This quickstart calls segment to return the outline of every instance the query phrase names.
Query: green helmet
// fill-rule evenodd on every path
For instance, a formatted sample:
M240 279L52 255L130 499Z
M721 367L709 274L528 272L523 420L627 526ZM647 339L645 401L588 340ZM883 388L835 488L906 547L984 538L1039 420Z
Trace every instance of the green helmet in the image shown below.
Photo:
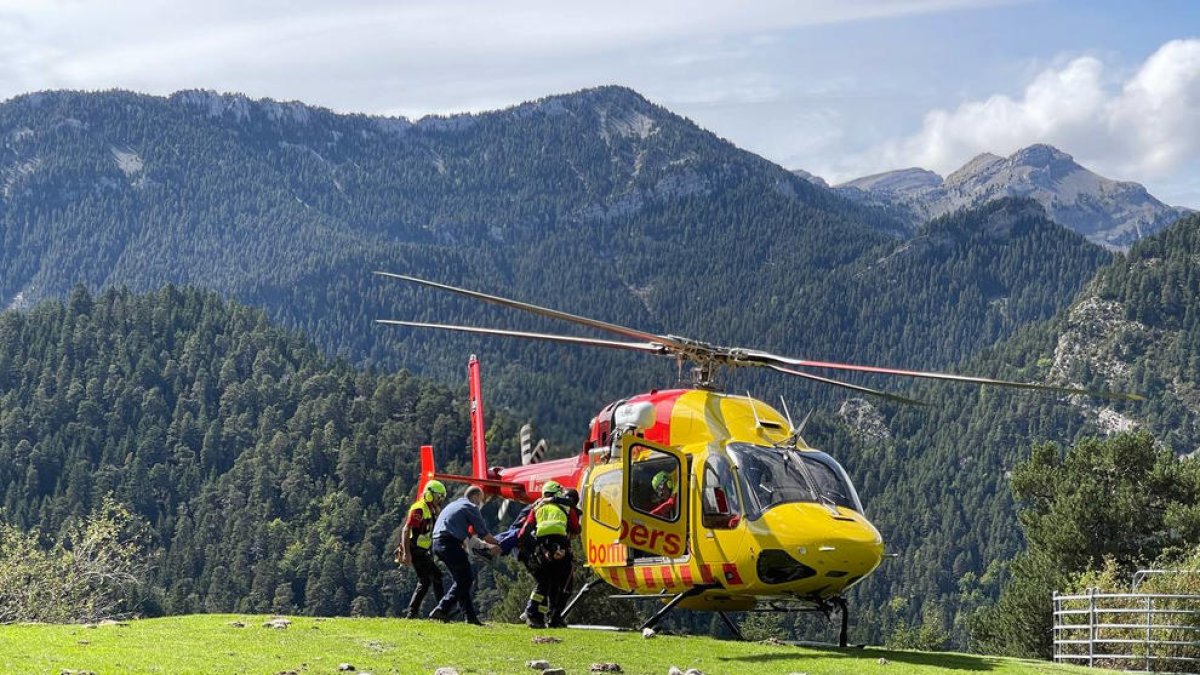
M443 483L437 480L430 480L426 485L424 491L424 495L431 496L441 499L445 497L447 493L447 491Z
M558 482L551 480L543 484L541 491L543 496L555 496L560 494L563 488L561 486Z
M652 487L655 491L661 491L665 490L669 491L674 489L674 482L670 475L665 471L659 471L653 478L651 483Z

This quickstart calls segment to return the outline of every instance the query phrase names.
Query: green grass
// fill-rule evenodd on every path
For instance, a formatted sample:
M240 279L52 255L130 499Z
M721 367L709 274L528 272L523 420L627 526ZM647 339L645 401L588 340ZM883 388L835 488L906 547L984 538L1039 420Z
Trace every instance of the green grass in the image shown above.
M453 666L463 673L534 673L524 665L529 659L544 659L570 673L587 673L592 662L607 661L620 663L625 673L663 675L672 664L682 669L697 667L709 675L784 673L830 674L991 673L1003 674L1070 673L1094 675L1097 671L1048 663L958 654L876 650L822 650L756 643L741 643L701 637L659 636L647 641L638 633L570 629L535 632L518 625L495 624L483 627L392 619L334 619L294 618L290 627L282 630L261 627L267 616L199 615L148 620L89 628L77 625L0 625L0 673L58 673L65 669L93 671L99 675L118 673L238 673L271 674L288 671L304 674L335 673L343 661L370 673L432 673L437 667ZM532 644L533 635L552 635L563 640L556 644ZM234 621L244 622L244 629L229 625Z

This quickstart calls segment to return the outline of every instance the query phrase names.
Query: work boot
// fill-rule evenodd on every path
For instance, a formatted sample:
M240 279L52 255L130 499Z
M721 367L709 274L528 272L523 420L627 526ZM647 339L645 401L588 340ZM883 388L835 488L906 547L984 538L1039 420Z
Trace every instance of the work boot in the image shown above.
M526 625L531 628L538 629L542 629L546 627L545 621L542 616L538 615L528 614L526 620Z
M464 620L469 624L478 626L482 626L485 624L476 616L469 616Z
M415 609L409 609L406 614L406 619L417 619L421 618L419 610Z
M447 622L449 618L446 611L439 607L437 607L429 614L428 619L435 620L443 622Z

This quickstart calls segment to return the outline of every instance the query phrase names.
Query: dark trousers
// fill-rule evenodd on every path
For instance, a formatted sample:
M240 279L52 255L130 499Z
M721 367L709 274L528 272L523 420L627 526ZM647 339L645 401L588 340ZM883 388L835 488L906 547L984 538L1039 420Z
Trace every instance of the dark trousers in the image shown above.
M468 622L479 622L473 602L472 589L474 574L468 555L461 542L451 538L439 537L433 543L434 554L441 560L451 574L452 584L440 600L435 610L448 613L456 602L459 606Z
M572 558L569 541L566 537L551 536L539 541L537 547L526 564L535 579L535 586L526 608L526 616L533 621L554 624L559 623L566 602L572 571ZM555 551L562 551L562 557L556 557Z
M440 599L444 593L444 587L442 581L442 574L435 561L433 555L429 550L418 547L414 544L410 548L410 553L414 570L418 578L418 583L411 598L408 608L408 616L413 617L419 616L421 606L428 591L432 588L435 599Z

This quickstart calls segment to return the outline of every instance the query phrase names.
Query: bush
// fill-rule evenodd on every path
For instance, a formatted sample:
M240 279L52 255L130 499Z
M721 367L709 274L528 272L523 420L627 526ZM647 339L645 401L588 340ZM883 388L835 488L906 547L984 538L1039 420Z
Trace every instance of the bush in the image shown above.
M66 524L57 539L44 547L39 532L24 532L9 524L0 524L0 622L90 622L127 616L133 613L145 564L146 545L144 524L110 498L85 520Z
M1096 634L1099 639L1124 641L1097 645L1095 652L1096 666L1116 669L1148 666L1152 672L1200 672L1200 645L1195 641L1200 627L1200 548L1188 551L1163 554L1151 568L1176 571L1170 574L1148 576L1136 590L1137 596L1099 597L1093 602L1101 613L1097 620ZM1129 594L1131 578L1112 557L1107 557L1100 568L1086 571L1073 577L1068 589L1070 594L1085 594L1092 590L1102 594ZM1077 638L1086 636L1087 616L1064 616L1064 622L1081 627L1059 637ZM1087 600L1064 602L1064 609L1086 609L1089 605ZM1087 654L1085 645L1068 645L1063 648L1066 653ZM1106 658L1109 654L1133 654L1137 660ZM1146 644L1148 619L1150 643Z

